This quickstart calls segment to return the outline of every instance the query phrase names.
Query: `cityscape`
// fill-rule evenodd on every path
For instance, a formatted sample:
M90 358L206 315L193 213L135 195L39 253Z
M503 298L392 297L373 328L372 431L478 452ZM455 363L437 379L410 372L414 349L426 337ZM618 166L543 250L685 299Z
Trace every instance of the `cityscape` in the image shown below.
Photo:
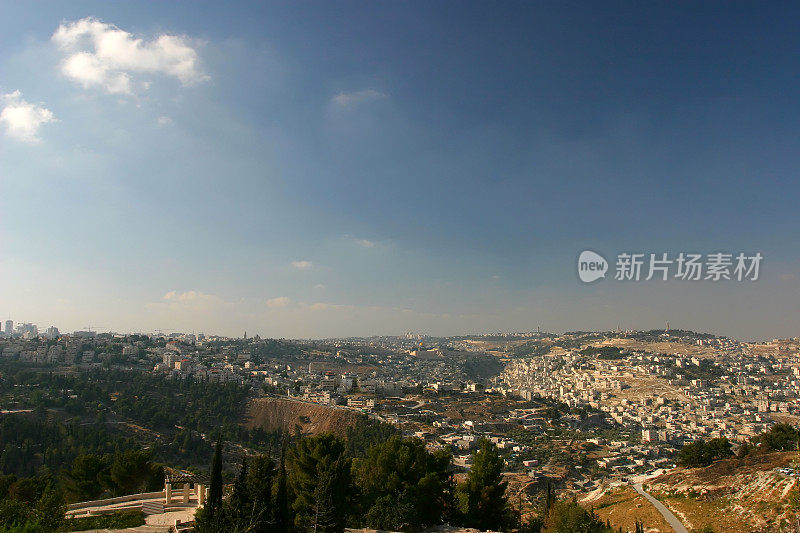
M686 523L696 524L713 517L719 527L757 530L791 519L791 504L775 504L776 495L790 496L800 474L795 440L760 467L759 478L740 481L752 485L746 500L720 488L721 481L704 482L670 479L687 466L684 449L698 442L725 442L725 453L735 457L774 430L796 426L800 415L800 337L753 343L683 330L668 330L548 333L540 331L437 337L409 333L399 336L310 340L262 339L257 335L236 337L179 333L126 334L85 330L62 334L54 325L39 333L37 325L7 321L0 342L1 361L7 372L27 371L70 379L85 375L89 382L138 374L161 383L188 381L206 386L230 384L241 388L240 423L252 431L258 428L261 441L251 435L237 444L236 458L269 448L283 431L309 436L327 431L341 434L341 424L378 424L423 443L428 452L449 452L454 475L469 472L483 438L494 444L502 460L507 497L521 516L535 516L541 489L556 486L562 496L596 507L599 518L624 528L646 519L652 528L668 531L668 521L651 510L627 510L637 479L654 492ZM113 406L128 392L112 391L94 407L83 406L74 389L44 389L37 402L59 412L88 414L86 408L120 427L159 427L158 416L145 420L118 412ZM211 434L176 425L148 444L152 447L169 446L169 440L193 439L210 452L213 442ZM3 414L35 411L30 390L16 391L5 387ZM687 494L715 492L723 493L697 507L686 505ZM14 456L6 450L0 460L5 469ZM31 449L31 466L40 460Z

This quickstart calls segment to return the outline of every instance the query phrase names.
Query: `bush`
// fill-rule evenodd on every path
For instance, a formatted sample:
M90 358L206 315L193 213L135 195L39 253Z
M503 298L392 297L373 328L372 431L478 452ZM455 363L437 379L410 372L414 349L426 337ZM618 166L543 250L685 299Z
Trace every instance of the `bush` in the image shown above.
M574 501L558 501L551 506L545 519L544 527L542 531L546 533L573 533L577 532L586 533L613 533L613 529L601 521L594 511L587 511Z
M62 528L63 531L83 531L97 529L122 529L141 526L145 524L144 514L140 511L120 511L112 514L68 519Z

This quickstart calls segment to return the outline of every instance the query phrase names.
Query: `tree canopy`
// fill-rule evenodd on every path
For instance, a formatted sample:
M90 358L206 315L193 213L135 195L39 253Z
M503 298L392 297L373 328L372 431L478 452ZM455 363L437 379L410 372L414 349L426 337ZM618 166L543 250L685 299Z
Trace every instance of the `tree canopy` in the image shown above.
M677 460L679 465L689 467L698 467L710 465L713 461L726 458L732 456L731 445L727 438L722 437L709 440L707 442L702 439L696 441L685 445L678 454Z
M452 506L452 476L449 470L450 453L444 450L434 453L427 452L424 441L417 439L405 439L395 436L370 449L366 458L356 460L354 467L356 485L360 491L364 525L377 529L402 530L416 529L441 523L443 517Z
M502 473L504 462L498 451L497 446L489 440L484 438L479 441L478 448L473 454L472 466L470 470L465 483L459 485L456 490L456 498L459 512L465 525L481 529L499 529L508 519L508 509L505 493L507 486L507 482L503 480Z

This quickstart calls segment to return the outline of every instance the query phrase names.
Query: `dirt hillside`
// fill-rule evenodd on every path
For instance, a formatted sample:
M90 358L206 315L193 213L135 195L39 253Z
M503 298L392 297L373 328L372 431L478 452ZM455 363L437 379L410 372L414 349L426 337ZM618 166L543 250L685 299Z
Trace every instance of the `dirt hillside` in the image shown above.
M604 522L608 520L615 529L621 527L623 531L634 531L636 520L641 521L644 526L646 533L675 533L672 528L653 505L627 485L622 485L604 490L596 494L588 495L579 501L586 509L592 509Z
M280 398L265 397L252 400L248 406L246 425L249 429L260 427L267 431L281 431L294 433L296 425L300 428L301 435L312 435L328 432L340 436L344 436L347 426L354 424L358 414L348 410L300 401Z
M777 472L775 468L789 466L793 458L797 457L795 451L752 455L742 459L734 458L717 462L706 468L678 468L652 480L644 488L671 509L690 529L700 529L707 526L713 527L714 531L761 532L784 531L787 523L794 523L800 511L792 497L798 486L797 478L790 477Z

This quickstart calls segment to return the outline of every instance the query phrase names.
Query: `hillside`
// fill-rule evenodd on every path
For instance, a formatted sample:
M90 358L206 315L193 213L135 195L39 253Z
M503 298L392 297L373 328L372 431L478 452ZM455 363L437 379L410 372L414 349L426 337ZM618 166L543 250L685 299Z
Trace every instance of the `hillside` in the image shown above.
M359 415L353 411L306 402L281 398L264 397L252 400L247 406L246 419L245 425L250 429L260 427L269 432L276 431L286 432L290 434L294 433L295 427L299 427L301 435L312 435L329 432L343 437L347 427L353 425Z
M593 509L603 521L607 520L616 528L622 527L624 531L633 531L637 520L642 522L647 533L674 533L674 531L653 505L627 485L618 485L604 490L599 490L587 495L580 499L580 503L587 509Z
M777 472L776 468L789 466L796 455L795 451L749 455L743 459L735 458L719 461L705 468L677 468L654 479L645 485L645 489L671 509L689 529L700 529L709 525L716 531L779 531L783 521L796 520L796 512L791 501L798 485L798 480Z

